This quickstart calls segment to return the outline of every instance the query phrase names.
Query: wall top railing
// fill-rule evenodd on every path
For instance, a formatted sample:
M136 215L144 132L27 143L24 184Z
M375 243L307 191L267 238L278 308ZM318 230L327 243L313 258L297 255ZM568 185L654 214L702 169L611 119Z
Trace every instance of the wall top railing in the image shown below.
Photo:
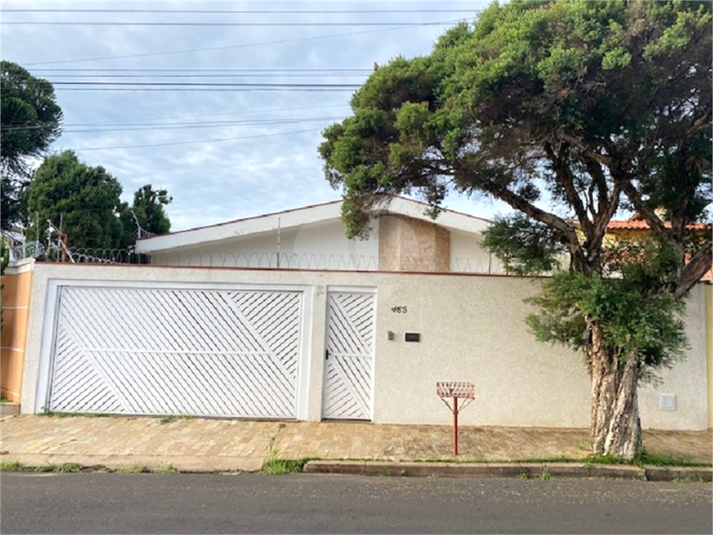
M137 264L161 266L210 267L237 267L269 269L298 269L348 271L379 271L379 264L377 256L363 255L316 254L281 253L264 251L248 252L223 252L165 253L154 255L148 255L127 249L70 248L66 250L65 261L73 263L112 264ZM13 249L13 260L28 257L34 257L45 261L62 262L62 251L55 247L44 247L40 242L33 242ZM462 273L493 274L505 274L488 259L454 258L451 262L451 272Z

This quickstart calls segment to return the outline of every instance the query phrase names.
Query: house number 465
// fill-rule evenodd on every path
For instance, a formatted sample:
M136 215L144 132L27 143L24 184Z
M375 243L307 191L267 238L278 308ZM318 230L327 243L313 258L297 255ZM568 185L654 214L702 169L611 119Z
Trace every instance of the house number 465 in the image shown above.
M391 308L391 311L394 313L403 314L407 313L407 306L395 306Z

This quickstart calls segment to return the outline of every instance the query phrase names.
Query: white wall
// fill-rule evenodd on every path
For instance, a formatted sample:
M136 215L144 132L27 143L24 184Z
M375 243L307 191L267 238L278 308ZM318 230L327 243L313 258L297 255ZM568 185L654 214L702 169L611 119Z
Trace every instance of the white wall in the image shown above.
M499 276L377 273L146 267L124 266L36 264L23 387L22 411L28 412L34 405L41 348L53 342L42 328L55 311L48 309L47 283L60 284L64 281L113 281L170 282L177 286L199 283L210 285L235 284L300 285L310 289L311 321L307 331L309 359L306 399L308 420L319 420L321 416L323 360L325 343L326 294L330 286L375 287L377 295L374 398L374 421L380 423L449 424L452 416L434 392L436 381L470 381L476 383L476 400L460 414L462 425L485 425L559 427L587 427L589 423L589 381L582 356L564 348L537 343L527 330L523 320L530 309L521 300L537 290L537 281ZM658 389L645 388L639 397L644 428L675 429L706 429L707 423L706 326L702 287L693 291L687 317L687 327L691 345L687 360L664 374L665 382ZM674 393L677 397L677 410L668 412L658 409L658 393ZM421 333L421 343L404 342L405 332ZM392 311L393 307L406 307L406 313ZM395 333L395 341L388 340L388 331Z
M378 234L373 232L368 240L347 240L341 220L334 220L315 224L270 231L247 237L237 237L206 244L196 247L176 249L169 253L153 253L153 264L160 265L206 266L223 267L278 267L277 260L279 255L281 267L316 269L345 269L376 270L378 266Z
M451 230L450 236L451 250L451 272L476 273L503 274L504 271L498 259L483 248L482 241L482 234L471 234L454 230Z

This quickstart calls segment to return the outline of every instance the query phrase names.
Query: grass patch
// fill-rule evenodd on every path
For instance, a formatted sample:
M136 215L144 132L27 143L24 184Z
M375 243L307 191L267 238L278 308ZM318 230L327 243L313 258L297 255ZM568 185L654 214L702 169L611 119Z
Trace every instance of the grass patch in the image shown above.
M148 466L141 464L131 464L129 465L125 465L118 468L116 472L128 474L143 473L148 473L149 471Z
M584 458L575 458L564 456L558 456L538 458L530 458L515 460L514 463L535 463L539 464L556 463L578 463L590 467L596 464L623 465L634 465L640 467L649 466L672 467L689 467L708 466L708 464L696 461L689 458L673 456L666 454L660 454L644 452L640 457L631 461L611 455L590 455Z
M55 471L62 473L73 473L80 472L82 467L78 463L70 462L66 462L57 466Z
M174 466L169 464L169 465L159 467L153 470L153 473L164 474L174 473L178 473L178 471Z
M19 461L15 460L9 460L0 462L0 472L16 472L23 471L24 467Z
M513 462L518 463L530 463L535 464L558 463L581 463L586 461L586 459L566 457L568 456L557 456L537 458L530 458L520 459Z
M50 417L65 418L75 417L79 415L74 413L58 412L48 410L44 410L38 415Z
M44 473L55 472L58 470L58 466L52 463L47 462L49 463L32 468L31 471L38 473Z
M262 474L271 475L279 475L302 472L306 463L313 459L306 458L304 459L267 459L263 464L261 471Z
M164 425L172 423L178 420L178 417L174 415L169 415L171 416L167 416L160 419L159 422L160 425Z
M270 439L267 449L267 456L261 469L261 474L272 475L279 475L302 472L306 463L314 458L294 459L279 459L280 449L275 446L275 436Z
M644 465L665 467L669 466L674 467L692 467L709 466L709 463L702 463L685 457L675 456L667 454L651 453L645 451L640 458L636 460L636 464L643 467Z

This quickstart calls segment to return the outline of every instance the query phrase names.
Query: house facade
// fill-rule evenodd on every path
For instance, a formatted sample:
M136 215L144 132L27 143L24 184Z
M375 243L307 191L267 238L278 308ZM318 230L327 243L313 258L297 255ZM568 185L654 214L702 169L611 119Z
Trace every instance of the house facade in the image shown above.
M280 268L373 271L501 273L500 263L482 247L483 231L491 224L488 220L449 210L443 211L435 221L424 214L428 205L405 198L398 197L374 211L367 239L346 239L341 216L341 201L326 203L153 237L138 241L136 251L150 256L153 265Z
M292 419L314 421L329 419L411 424L449 424L451 416L436 394L436 382L467 382L475 384L476 399L460 419L463 425L588 427L590 384L583 356L560 346L536 343L524 320L532 310L523 300L537 292L541 279L503 276L480 244L487 221L455 212L443 212L435 222L424 215L424 204L398 199L375 213L368 240L346 240L340 220L340 202L317 205L141 240L137 249L151 258L151 265L119 265L28 262L12 268L5 277L18 277L3 288L4 303L10 292L19 292L14 302L24 315L11 339L3 331L3 345L12 344L12 362L3 355L3 390L21 400L22 413L56 412ZM713 286L701 283L690 293L685 320L690 345L685 359L660 373L660 381L642 386L639 396L643 428L697 430L713 427ZM11 370L15 381L9 385L6 370Z

